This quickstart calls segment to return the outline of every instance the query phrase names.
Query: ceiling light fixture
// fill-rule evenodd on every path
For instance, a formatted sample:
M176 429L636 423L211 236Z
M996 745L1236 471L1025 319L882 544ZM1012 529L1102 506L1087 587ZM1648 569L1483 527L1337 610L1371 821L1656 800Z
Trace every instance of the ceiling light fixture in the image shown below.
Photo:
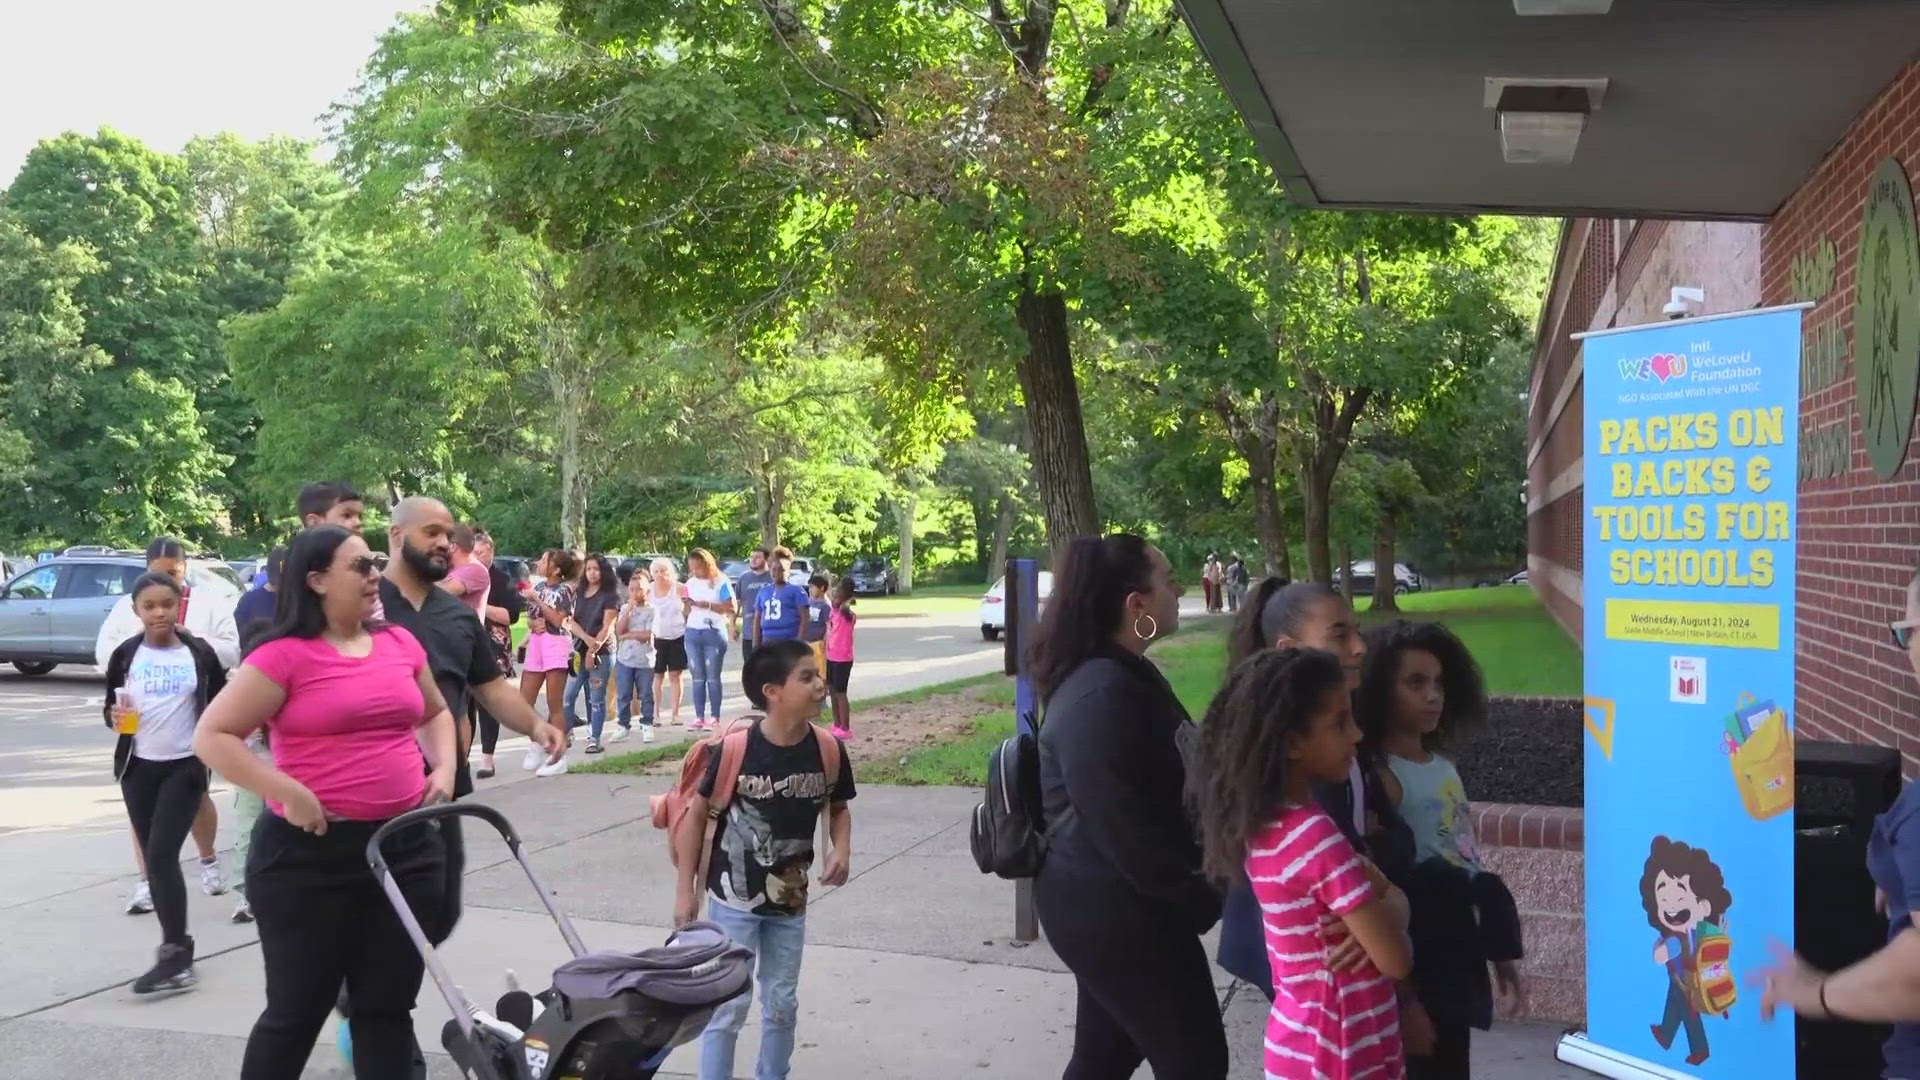
M1486 80L1485 106L1495 111L1503 158L1508 164L1539 165L1571 164L1590 115L1598 109L1607 83L1606 79L1552 80L1490 78Z
M1610 12L1613 0L1512 0L1516 14L1522 16L1551 16L1604 15Z

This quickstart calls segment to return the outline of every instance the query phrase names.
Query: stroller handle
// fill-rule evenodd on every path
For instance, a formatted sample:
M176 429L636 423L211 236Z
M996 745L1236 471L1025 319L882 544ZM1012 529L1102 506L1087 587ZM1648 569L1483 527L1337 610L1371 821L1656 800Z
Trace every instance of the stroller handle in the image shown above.
M369 866L378 874L386 874L387 868L380 846L391 833L433 820L456 816L475 817L493 826L502 836L509 848L517 855L521 846L521 841L515 829L505 816L492 807L482 803L449 802L415 809L394 817L380 826L368 840L366 849Z

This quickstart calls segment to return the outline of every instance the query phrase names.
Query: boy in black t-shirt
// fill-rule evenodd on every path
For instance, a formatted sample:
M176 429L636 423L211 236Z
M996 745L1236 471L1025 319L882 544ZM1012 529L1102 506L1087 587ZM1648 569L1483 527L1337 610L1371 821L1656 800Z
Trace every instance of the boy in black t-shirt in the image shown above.
M808 643L779 639L754 650L744 663L743 684L750 702L767 715L750 729L733 796L712 830L706 882L698 881L706 829L683 829L678 853L679 883L674 914L676 927L696 918L703 883L709 898L709 917L755 955L763 1009L760 1057L755 1075L763 1080L788 1076L797 1019L797 984L803 951L809 871L814 863L814 836L822 808L828 813L829 843L819 881L826 886L844 885L849 871L851 818L848 802L857 793L844 747L812 722L819 717L827 689ZM731 1080L736 1042L748 1011L750 995L741 995L717 1009L702 1038L701 1080ZM716 749L699 792L686 811L693 820L705 823L722 756ZM831 779L824 764L829 755L838 762ZM822 742L830 740L836 753L823 754Z

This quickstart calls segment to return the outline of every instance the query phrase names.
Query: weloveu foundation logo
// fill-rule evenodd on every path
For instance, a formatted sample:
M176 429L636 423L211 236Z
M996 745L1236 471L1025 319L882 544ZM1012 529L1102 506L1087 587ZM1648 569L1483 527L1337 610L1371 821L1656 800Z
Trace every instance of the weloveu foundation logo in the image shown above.
M1645 358L1618 360L1622 380L1639 381L1656 380L1663 384L1671 379L1682 377L1686 373L1688 366L1686 358L1678 354L1664 353Z

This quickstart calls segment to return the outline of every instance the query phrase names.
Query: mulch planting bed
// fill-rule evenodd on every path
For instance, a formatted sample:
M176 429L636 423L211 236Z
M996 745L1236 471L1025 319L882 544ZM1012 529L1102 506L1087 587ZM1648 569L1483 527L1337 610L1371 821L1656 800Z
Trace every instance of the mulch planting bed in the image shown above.
M1490 702L1488 724L1456 751L1456 760L1468 798L1477 803L1528 804L1580 808L1583 804L1583 704L1577 699L1527 698L1495 698Z

